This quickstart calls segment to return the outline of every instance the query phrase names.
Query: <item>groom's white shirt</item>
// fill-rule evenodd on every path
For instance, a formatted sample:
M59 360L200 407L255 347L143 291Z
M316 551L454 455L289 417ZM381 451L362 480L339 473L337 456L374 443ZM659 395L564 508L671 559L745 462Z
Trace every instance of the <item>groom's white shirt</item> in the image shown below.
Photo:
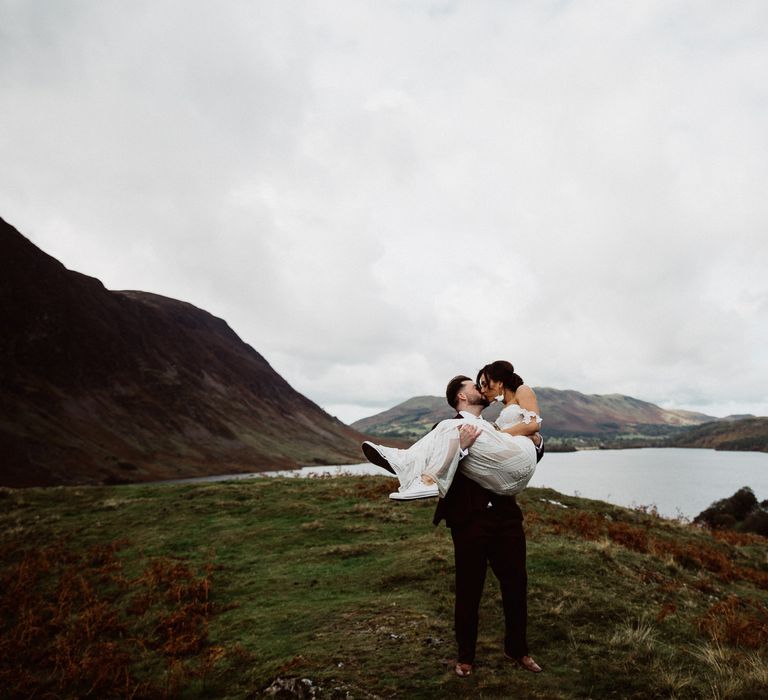
M485 419L480 416L477 416L467 411L459 411L459 415L460 415L464 418L477 420L480 421L484 421Z

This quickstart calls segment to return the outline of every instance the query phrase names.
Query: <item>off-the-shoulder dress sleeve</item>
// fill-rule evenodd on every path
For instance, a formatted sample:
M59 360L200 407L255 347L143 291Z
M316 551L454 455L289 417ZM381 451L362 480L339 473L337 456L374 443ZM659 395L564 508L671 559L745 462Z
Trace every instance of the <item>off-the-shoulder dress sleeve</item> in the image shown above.
M542 418L536 413L523 408L515 404L511 404L503 409L499 415L496 422L498 426L502 429L521 423L530 424L532 420L536 420L541 426Z

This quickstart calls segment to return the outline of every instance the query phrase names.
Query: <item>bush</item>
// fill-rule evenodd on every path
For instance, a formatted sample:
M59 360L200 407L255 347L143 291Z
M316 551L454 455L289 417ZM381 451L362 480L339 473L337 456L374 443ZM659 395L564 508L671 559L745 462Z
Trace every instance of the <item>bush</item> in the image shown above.
M744 520L739 529L744 532L752 532L763 536L768 537L768 509L758 508L748 515Z
M745 520L752 512L758 508L758 502L752 489L748 487L742 487L731 497L717 501L694 518L694 522L705 524L713 529L724 528L731 528L738 522Z

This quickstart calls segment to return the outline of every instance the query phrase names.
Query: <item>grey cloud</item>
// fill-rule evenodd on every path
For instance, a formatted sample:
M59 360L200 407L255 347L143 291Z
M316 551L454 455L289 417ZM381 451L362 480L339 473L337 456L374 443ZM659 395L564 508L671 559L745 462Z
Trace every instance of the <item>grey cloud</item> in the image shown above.
M635 5L521 2L391 3L120 3L0 2L0 158L0 214L69 266L101 278L111 288L140 288L182 298L222 316L300 390L321 404L369 413L417 393L441 393L447 378L503 356L512 359L530 383L593 392L617 391L681 406L712 406L714 393L728 393L719 404L767 412L759 390L768 376L765 258L765 134L766 5L654 1Z

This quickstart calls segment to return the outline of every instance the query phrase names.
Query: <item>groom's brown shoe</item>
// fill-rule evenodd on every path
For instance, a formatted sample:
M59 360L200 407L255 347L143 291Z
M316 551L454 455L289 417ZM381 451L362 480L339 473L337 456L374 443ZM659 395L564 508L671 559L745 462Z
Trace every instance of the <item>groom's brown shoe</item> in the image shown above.
M473 671L473 664L458 662L455 664L454 671L458 677L466 677L471 675Z
M528 655L518 658L512 656L505 651L505 657L517 663L525 669L533 673L538 673L542 672L542 668L538 665L532 657Z
M395 470L391 466L388 461L374 444L368 441L362 442L362 450L367 460L375 465L383 468L393 474L396 474Z

